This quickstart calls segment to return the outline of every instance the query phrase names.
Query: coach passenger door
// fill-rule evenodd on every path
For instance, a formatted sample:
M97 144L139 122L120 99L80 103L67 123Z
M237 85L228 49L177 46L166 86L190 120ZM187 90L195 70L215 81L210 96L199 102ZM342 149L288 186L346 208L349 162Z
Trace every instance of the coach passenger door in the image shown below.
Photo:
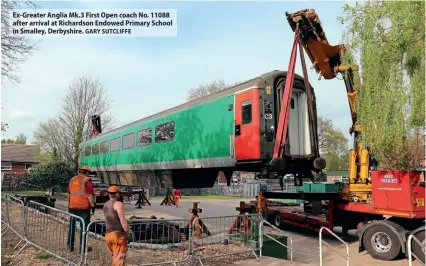
M251 89L242 91L235 93L235 152L237 161L260 159L260 138L259 115L259 92L257 88L253 88Z

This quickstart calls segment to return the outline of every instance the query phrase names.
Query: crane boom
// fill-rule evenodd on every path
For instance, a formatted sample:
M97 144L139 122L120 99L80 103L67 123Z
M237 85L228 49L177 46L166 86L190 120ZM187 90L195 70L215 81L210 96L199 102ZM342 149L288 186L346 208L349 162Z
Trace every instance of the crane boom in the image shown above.
M308 56L313 65L313 67L319 75L319 79L335 79L340 72L342 74L346 89L352 121L349 131L353 139L352 146L349 152L349 178L350 184L346 186L343 192L343 196L346 200L353 201L367 201L371 196L371 184L369 176L370 162L370 154L368 147L364 147L357 142L358 136L361 130L358 120L355 102L359 89L354 86L354 71L357 67L352 68L351 66L342 65L342 55L345 49L344 44L333 45L329 44L319 18L314 9L306 9L293 13L286 13L287 19L293 31L300 36L299 42Z

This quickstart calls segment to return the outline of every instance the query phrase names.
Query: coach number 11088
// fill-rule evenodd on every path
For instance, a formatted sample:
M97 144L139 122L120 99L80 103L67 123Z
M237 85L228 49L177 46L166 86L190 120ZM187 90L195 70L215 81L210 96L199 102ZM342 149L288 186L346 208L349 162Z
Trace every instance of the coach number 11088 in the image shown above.
M154 18L169 18L170 16L171 15L167 12L151 12L151 17Z

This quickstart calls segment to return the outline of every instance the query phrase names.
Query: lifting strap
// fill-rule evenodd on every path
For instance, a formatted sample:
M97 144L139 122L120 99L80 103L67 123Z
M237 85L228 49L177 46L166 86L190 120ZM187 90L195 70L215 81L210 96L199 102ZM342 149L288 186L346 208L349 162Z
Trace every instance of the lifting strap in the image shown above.
M297 48L299 41L300 35L297 29L296 32L291 55L287 74L286 76L285 85L280 111L279 120L277 128L277 133L274 148L273 158L282 158L286 139L287 137L289 116L290 112L290 104L294 80L295 67L297 54Z

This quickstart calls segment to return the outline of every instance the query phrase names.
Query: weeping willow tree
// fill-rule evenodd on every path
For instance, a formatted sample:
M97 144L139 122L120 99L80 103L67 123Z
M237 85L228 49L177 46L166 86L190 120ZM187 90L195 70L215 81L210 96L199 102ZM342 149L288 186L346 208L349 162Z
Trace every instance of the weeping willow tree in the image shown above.
M425 2L421 1L368 1L344 6L344 17L340 18L342 23L346 25L344 36L344 42L347 49L342 58L343 64L358 65L359 69L355 74L355 85L358 89L358 97L356 102L358 117L361 128L360 143L369 146L378 161L380 169L413 169L419 167L422 154L422 138L419 134L425 127Z

